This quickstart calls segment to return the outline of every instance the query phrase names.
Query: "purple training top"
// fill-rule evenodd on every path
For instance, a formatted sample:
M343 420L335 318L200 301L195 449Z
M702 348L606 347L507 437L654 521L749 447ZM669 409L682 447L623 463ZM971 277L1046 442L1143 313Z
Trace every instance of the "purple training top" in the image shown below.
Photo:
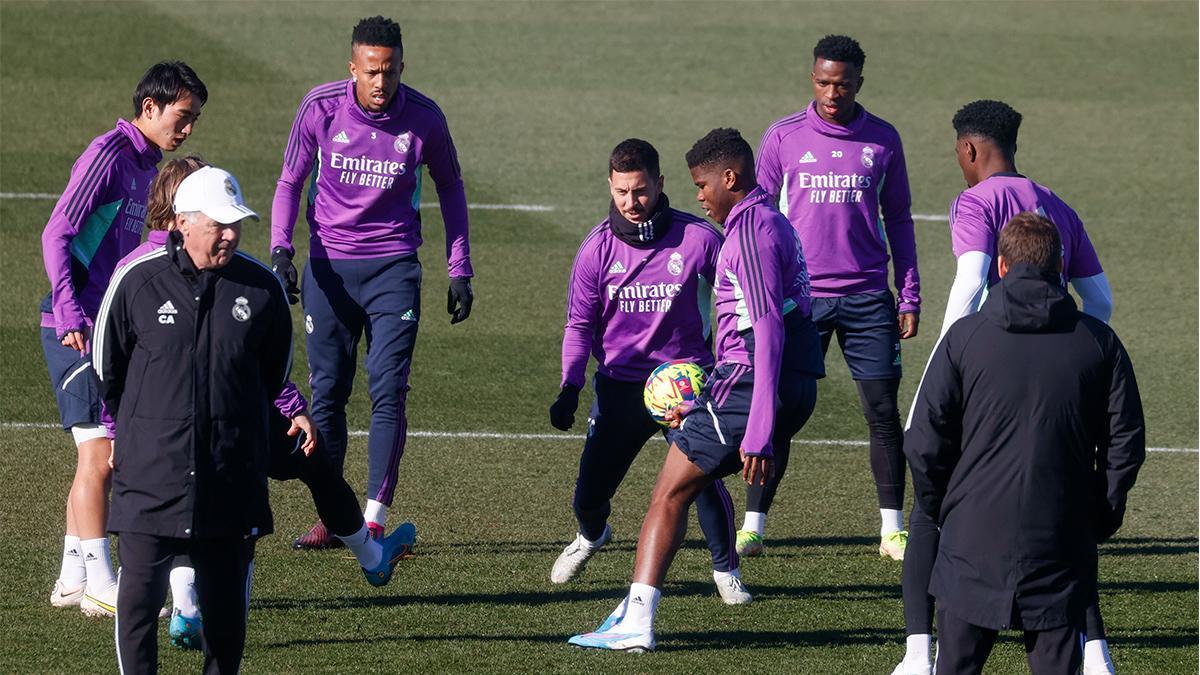
M380 113L365 112L356 101L353 79L317 86L301 101L286 148L282 170L272 205L272 248L281 246L293 251L292 242L302 185L316 166L316 172L310 185L307 218L310 226L311 256L336 259L381 257L415 252L422 243L419 207L425 166L436 185L446 232L448 268L451 277L473 276L469 253L467 205L458 159L444 115L433 101L402 83L388 108Z
M595 227L584 240L574 260L568 291L567 318L562 345L562 383L582 388L589 352L596 358L599 372L614 379L631 382L643 382L654 368L666 361L686 358L708 369L714 360L706 341L710 331L711 290L722 236L711 224L688 213L671 209L671 226L659 238L639 248L616 238L607 219Z
M1077 213L1050 190L1017 173L1001 173L993 175L959 194L950 207L950 228L953 252L956 257L970 251L983 252L992 258L989 270L989 286L999 281L997 265L997 236L1011 218L1022 212L1033 211L1047 218L1057 226L1063 243L1063 281L1097 275L1103 271L1096 252Z
M72 167L68 183L54 208L42 234L42 246L45 269L51 285L52 312L43 312L41 327L54 328L60 340L67 332L90 326L97 313L117 261L138 245L147 211L146 195L162 155L158 147L149 142L133 124L119 118L114 129L94 139Z
M274 402L275 407L284 417L291 418L307 410L307 402L296 386L289 380L285 384ZM164 247L168 240L169 232L160 230L149 230L147 240L121 259L114 267L114 274L119 270L143 255ZM111 439L115 424L106 411L102 411L103 421Z
M889 124L857 105L855 117L845 126L826 122L816 111L813 103L803 111L776 121L765 131L758 151L756 169L758 184L774 198L799 235L806 256L814 297L835 297L888 289L888 245L894 258L894 281L899 297L899 312L920 311L920 286L907 171L899 133Z
M796 234L787 220L773 205L774 198L758 187L733 207L725 222L726 239L720 250L715 288L717 316L717 364L736 363L753 368L754 378L749 417L741 448L749 455L772 455L771 438L775 420L775 407L785 334L783 315L791 311L799 311L806 316L811 316L810 288L804 253ZM752 329L753 348L748 345L743 333Z

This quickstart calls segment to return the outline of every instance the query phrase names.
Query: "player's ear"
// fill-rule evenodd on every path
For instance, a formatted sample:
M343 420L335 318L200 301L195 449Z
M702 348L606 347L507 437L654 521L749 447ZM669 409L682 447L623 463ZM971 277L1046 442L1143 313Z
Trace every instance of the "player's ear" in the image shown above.
M664 176L659 175L657 182L657 190L658 194L662 194L664 187Z
M1004 278L1007 274L1009 270L1009 266L1008 262L1002 254L997 257L997 270L999 277Z
M143 118L149 119L153 117L155 111L158 107L153 98L149 97L145 97L141 103L141 112L139 116Z
M732 191L736 184L738 179L737 173L731 167L726 167L722 172L722 177L723 187L727 190Z
M403 74L405 67L406 63L402 61L399 66L398 70L397 71L397 75L398 77Z

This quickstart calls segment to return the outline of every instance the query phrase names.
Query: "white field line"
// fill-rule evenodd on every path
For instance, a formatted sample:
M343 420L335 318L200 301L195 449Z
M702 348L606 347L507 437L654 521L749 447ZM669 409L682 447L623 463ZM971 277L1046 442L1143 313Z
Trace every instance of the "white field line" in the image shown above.
M556 206L537 204L505 204L469 203L468 208L474 210L490 210L528 212L551 212L556 210ZM60 195L49 193L28 193L0 192L0 199L31 200L57 200ZM947 222L948 216L944 214L912 214L913 221ZM422 203L422 208L438 208L439 204L435 202Z
M537 204L491 204L485 203L475 204L468 204L468 208L474 210L490 210L528 212L550 212L556 210L553 206ZM28 193L0 192L0 199L23 200L57 200L60 195L49 193ZM424 208L438 208L439 204L434 201L420 205Z
M522 440L545 440L578 441L585 439L583 434L519 433L512 433L477 431L410 431L407 436L417 438ZM793 439L792 444L819 446L864 447L869 445L867 441L857 440L823 439ZM51 423L21 422L6 422L0 422L0 429L61 429L60 425ZM1199 454L1200 449L1192 448L1148 447L1147 452ZM349 430L349 437L365 437L370 433L366 430Z

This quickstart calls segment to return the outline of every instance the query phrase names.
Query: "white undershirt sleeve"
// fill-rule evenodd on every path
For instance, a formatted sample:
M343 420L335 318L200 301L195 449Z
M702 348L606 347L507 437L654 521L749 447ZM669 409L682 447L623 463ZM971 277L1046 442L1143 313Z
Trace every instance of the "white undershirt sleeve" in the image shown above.
M957 269L947 302L946 312L939 335L939 339L949 328L957 320L978 310L986 293L989 269L992 257L980 251L967 251L957 258Z
M1071 285L1082 300L1082 312L1108 323L1111 317L1113 308L1111 289L1104 273L1101 273L1090 277L1074 278L1069 281Z

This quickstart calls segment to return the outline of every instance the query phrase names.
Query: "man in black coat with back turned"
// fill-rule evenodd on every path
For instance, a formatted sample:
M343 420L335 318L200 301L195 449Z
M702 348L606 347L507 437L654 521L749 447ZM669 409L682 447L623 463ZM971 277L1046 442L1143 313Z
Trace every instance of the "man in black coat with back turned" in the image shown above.
M1000 283L992 287L980 312L955 322L937 347L920 386L904 445L921 509L939 516L940 542L929 590L937 600L938 652L936 670L942 675L980 672L1000 629L1023 629L1029 665L1034 673L1075 673L1081 661L1079 638L1085 606L1095 593L1097 544L1111 537L1122 523L1127 496L1145 456L1144 419L1132 366L1120 340L1103 322L1081 313L1061 284L1061 239L1053 223L1033 213L1021 213L1002 229L998 243Z

